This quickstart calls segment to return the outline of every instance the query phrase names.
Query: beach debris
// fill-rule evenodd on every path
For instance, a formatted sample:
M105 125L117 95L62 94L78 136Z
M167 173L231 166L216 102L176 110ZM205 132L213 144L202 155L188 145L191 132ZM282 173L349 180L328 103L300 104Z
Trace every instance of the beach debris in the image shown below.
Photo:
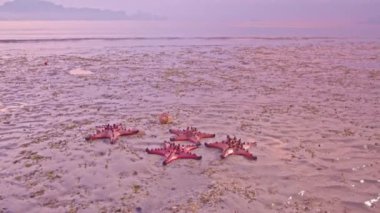
M141 213L142 212L142 208L140 207L136 207L135 209L137 213Z
M364 164L364 165L359 166L355 167L352 168L352 171L357 171L363 169L367 167L368 166Z
M82 76L83 75L90 75L94 74L94 73L88 70L85 70L80 68L76 68L76 69L71 70L70 69L69 74L74 75Z
M291 204L291 200L294 198L291 196L289 196L287 202L288 206L289 205Z
M9 113L7 112L12 112L17 110L22 109L28 106L28 104L27 103L19 102L15 102L11 105L6 106L0 102L0 112Z
M196 129L198 128L191 127L187 127L187 129L179 130L181 129L170 129L169 132L173 134L175 134L175 136L171 137L170 140L173 141L188 141L194 143L199 146L200 144L201 146L200 140L204 138L214 138L215 136L215 134L210 134L201 132Z
M136 184L132 186L133 192L136 194L140 192L142 187L140 186L142 185L138 185Z
M84 140L89 141L101 139L110 139L110 143L113 144L117 141L119 137L123 136L127 136L131 135L136 134L140 131L136 129L129 129L125 128L122 124L114 124L112 125L109 124L105 125L96 127L96 133L88 136Z
M48 65L48 61L46 60L44 63L45 67L46 66Z
M255 156L251 153L249 152L249 148L255 143L252 143L242 142L241 139L237 139L236 137L232 138L228 135L227 134L227 138L225 141L210 143L205 143L205 146L211 148L216 148L222 150L221 158L223 159L230 155L241 155L250 160L257 160L257 156Z
M185 145L187 146L181 145L176 145L175 143L171 142L166 142L165 140L163 147L164 148L160 148L150 149L146 148L146 152L149 154L155 154L160 155L165 157L165 160L163 161L163 165L166 165L175 160L180 159L192 159L199 160L203 157L197 155L193 153L191 153L191 151L199 147L196 145Z
M163 113L159 116L159 120L160 124L167 124L172 123L173 119L173 117L168 113Z
M380 201L380 192L377 198L374 198L370 200L364 202L364 204L368 207L373 207L375 203Z

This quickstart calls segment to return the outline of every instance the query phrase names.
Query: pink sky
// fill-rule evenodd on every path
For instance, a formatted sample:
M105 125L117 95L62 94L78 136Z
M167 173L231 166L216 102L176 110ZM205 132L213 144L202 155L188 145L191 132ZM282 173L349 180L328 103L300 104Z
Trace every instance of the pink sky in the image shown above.
M162 16L168 18L166 20L186 23L189 22L217 22L235 26L249 28L249 27L298 28L349 28L359 31L364 31L368 34L375 34L380 35L380 0L106 0L45 0L69 7L87 7L103 9L120 10L124 11L129 14L137 13L138 11ZM0 0L1 5L8 0Z
M194 20L217 21L270 21L307 22L309 21L313 23L321 22L325 22L361 24L380 24L380 0L106 0L46 0L48 1L71 7L87 7L117 10L122 10L128 13L133 13L140 11L164 16L172 20ZM0 4L6 2L6 0L0 0Z

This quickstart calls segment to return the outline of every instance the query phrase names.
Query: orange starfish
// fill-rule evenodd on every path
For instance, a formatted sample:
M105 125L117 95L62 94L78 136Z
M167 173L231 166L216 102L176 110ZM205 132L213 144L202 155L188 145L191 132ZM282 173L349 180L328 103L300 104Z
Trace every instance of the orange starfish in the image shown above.
M215 137L215 134L211 134L199 132L196 128L192 127L186 127L188 128L183 130L175 129L170 129L169 132L176 135L177 136L175 136L169 139L172 141L189 141L199 146L201 144L200 141L201 139L206 138L211 138Z
M110 139L111 144L113 144L117 141L119 137L124 136L126 136L136 134L140 131L139 130L133 129L127 129L121 124L115 124L111 125L107 124L109 125L100 126L96 127L96 133L88 136L85 139L85 140L90 141L100 139Z
M180 159L194 159L199 160L203 157L197 155L190 152L191 151L199 147L195 145L191 145L185 146L177 145L174 143L168 142L164 142L164 147L162 148L150 149L146 148L146 152L150 154L155 154L160 155L165 157L165 160L163 161L163 165L166 165L175 160Z
M257 160L257 156L254 156L253 154L249 152L249 148L251 147L253 143L247 143L241 142L241 139L237 140L236 137L232 138L229 136L227 136L227 140L220 142L209 143L205 143L205 147L216 148L222 150L221 158L225 158L230 155L241 155L248 159L253 160Z

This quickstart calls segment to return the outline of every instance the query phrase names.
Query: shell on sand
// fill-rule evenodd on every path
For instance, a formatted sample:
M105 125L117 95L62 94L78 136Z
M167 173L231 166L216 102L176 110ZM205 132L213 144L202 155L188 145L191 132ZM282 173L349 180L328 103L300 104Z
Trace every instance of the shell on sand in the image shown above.
M173 119L173 118L170 114L166 113L162 113L159 117L159 120L160 124L167 124L172 123Z
M0 102L0 112L4 113L8 113L7 112L16 110L24 108L24 107L28 105L27 104L23 102L16 102L10 105L6 106Z
M85 70L80 68L76 68L76 69L71 70L68 72L72 75L90 75L94 74L94 73L88 70Z

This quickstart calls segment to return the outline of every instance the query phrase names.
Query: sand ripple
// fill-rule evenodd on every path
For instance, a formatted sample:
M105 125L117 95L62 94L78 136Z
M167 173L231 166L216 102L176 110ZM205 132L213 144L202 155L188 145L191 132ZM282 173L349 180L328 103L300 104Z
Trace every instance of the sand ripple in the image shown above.
M0 170L0 212L118 212L256 212L378 212L380 207L377 201L380 190L380 118L380 43L375 41L321 39L310 41L296 40L275 43L232 45L114 46L94 48L80 46L76 49L37 53L38 47L30 46L27 54L21 50L1 50L7 57L0 58ZM162 168L160 156L145 154L144 148L157 146L169 137L168 128L183 128L193 125L204 131L217 133L215 140L223 140L227 134L238 136L247 141L256 141L258 146L252 149L259 161L251 162L237 156L220 161L218 151L204 148L194 151L204 157L201 161L179 161ZM100 141L89 143L83 139L98 125L119 122L145 131L140 135L124 138L114 145ZM160 125L156 116L163 112L170 112L174 117L174 123L166 126Z

